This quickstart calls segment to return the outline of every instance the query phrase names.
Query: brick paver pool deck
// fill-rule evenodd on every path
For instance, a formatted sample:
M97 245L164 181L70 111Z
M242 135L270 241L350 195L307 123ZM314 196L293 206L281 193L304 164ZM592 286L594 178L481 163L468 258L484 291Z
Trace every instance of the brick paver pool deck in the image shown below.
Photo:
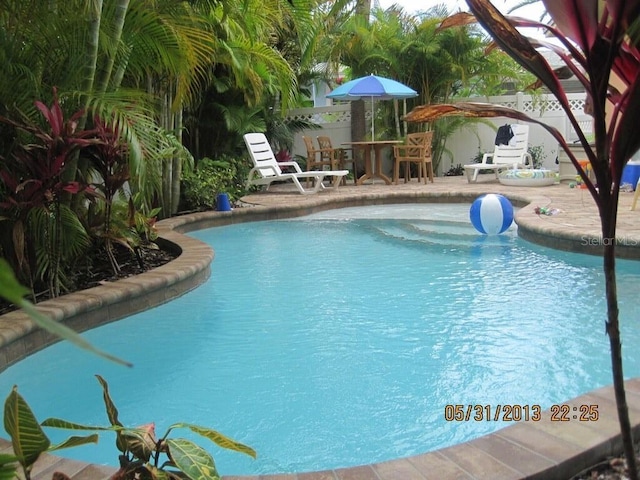
M245 206L229 212L207 212L185 215L165 220L158 224L162 241L182 252L177 259L164 266L140 275L41 303L38 309L80 331L110 322L170 300L196 287L208 278L214 253L207 245L182 233L213 226L249 221L291 217L333 208L390 203L434 202L471 202L482 193L502 193L520 208L516 216L519 236L536 243L565 250L597 254L601 247L599 215L587 190L573 189L565 184L542 187L505 187L494 181L487 175L475 184L468 184L464 177L436 178L433 184L419 184L344 186L335 192L327 191L305 197L287 185L273 186L272 191L250 195L243 199ZM541 421L521 421L475 440L421 455L369 465L319 472L253 476L223 476L227 480L331 480L524 479L565 480L594 463L622 452L613 391L610 385L566 401L571 408L583 405L598 405L599 421L581 422L570 414L568 422L551 421L549 411L543 412ZM51 335L36 328L23 312L13 312L0 317L0 370L54 341ZM64 472L75 480L99 480L109 478L115 469L44 455L36 464L31 477L36 480L50 480L54 471ZM640 259L640 210L629 211L633 193L621 193L616 244L619 257ZM627 381L627 398L635 437L640 433L640 378ZM559 209L558 214L550 216L535 214L535 206ZM10 443L0 439L0 449L10 451Z

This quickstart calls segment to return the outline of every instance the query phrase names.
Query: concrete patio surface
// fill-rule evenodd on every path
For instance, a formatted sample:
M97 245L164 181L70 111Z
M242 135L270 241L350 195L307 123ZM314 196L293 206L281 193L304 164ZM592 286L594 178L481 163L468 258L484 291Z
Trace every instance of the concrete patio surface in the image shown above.
M292 217L333 208L392 203L471 202L483 193L502 193L520 208L516 216L519 236L536 243L569 251L598 254L606 240L601 239L599 218L596 207L588 191L559 184L546 187L506 187L497 183L492 175L483 175L476 184L468 184L465 177L442 177L427 185L415 183L387 185L380 182L356 187L350 184L335 191L324 191L316 195L301 195L289 185L274 185L270 191L253 194L242 199L242 207L228 212L206 212L184 215L158 222L163 244L182 252L177 259L164 266L137 276L44 302L38 305L40 311L80 331L104 324L168 301L196 287L208 278L214 253L208 246L182 233L213 226L250 221ZM566 480L586 467L622 451L612 387L604 387L565 402L570 412L565 421L556 421L549 410L542 412L540 419L516 422L496 432L462 444L407 458L358 467L306 473L252 476L223 476L227 480L338 480L529 479ZM37 329L23 312L11 312L0 317L0 370L55 341L51 335ZM75 480L110 478L115 469L45 455L35 464L32 479L49 480L55 471L64 472ZM620 257L640 259L640 210L629 211L633 193L621 193L616 247ZM627 397L635 437L640 433L640 378L627 381ZM579 414L582 405L598 405L598 421L580 421ZM558 209L557 214L548 216L534 213L537 206ZM0 450L5 451L12 449L9 442L0 440Z

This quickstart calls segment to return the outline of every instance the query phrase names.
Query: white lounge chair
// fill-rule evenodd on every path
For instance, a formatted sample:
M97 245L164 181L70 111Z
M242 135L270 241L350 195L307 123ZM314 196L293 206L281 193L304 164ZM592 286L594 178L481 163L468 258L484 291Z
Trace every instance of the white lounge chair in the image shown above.
M297 162L278 162L265 135L261 133L249 133L244 135L244 140L253 162L254 166L249 173L247 184L247 188L253 185L263 185L267 190L273 181L292 181L301 194L312 194L327 187L322 183L326 177L333 177L332 188L337 189L343 177L348 174L348 170L324 170L303 172ZM313 186L307 189L302 186L300 179L309 179L313 180ZM291 167L296 171L289 173L283 173L280 167Z
M498 179L499 170L507 168L533 168L532 158L528 151L528 145L529 125L513 124L511 128L514 136L511 140L508 145L496 145L493 153L485 153L481 162L477 163L464 165L465 172L469 183L476 182L478 174L481 170L492 170L495 174L496 179ZM487 161L491 159L490 163Z

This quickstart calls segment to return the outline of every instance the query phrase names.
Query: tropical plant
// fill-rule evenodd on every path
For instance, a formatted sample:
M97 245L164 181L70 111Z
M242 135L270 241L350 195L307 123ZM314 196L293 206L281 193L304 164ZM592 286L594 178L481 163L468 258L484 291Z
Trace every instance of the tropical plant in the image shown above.
M15 474L6 478L17 478L18 465L25 479L30 480L32 467L42 453L49 452L90 443L97 443L99 435L93 434L83 437L72 437L58 445L51 445L51 441L45 434L26 401L18 392L15 385L4 404L4 427L10 437L14 455L1 458L2 464L0 471Z
M474 96L486 96L503 94L510 83L518 90L523 90L527 84L532 83L532 76L523 73L518 65L500 51L487 49L488 42L479 29L469 26L453 30L441 28L442 15L422 22L413 42L407 44L402 53L402 58L407 58L414 86L420 93L420 103L425 104L447 103L456 98ZM466 118L441 118L434 121L430 127L434 130L433 154L434 168L437 170L443 156L449 154L446 147L447 139L456 131L462 128L477 137L478 120Z
M208 20L217 39L218 48L210 69L212 81L201 90L199 99L188 106L185 118L186 131L185 136L186 143L197 158L207 157L216 158L222 154L235 154L244 149L242 135L249 132L266 132L270 118L282 118L282 114L299 102L298 75L308 71L316 35L322 24L321 17L312 15L315 5L314 0L303 0L299 2L288 2L284 0L250 0L246 2L222 2L208 14Z
M21 469L23 479L29 480L31 469L41 453L97 441L97 435L92 435L85 437L74 437L56 446L51 446L49 439L45 435L28 405L14 387L5 402L4 411L4 427L11 439L13 454L0 454L0 480L12 480L19 477L16 472ZM63 339L67 340L76 346L87 351L119 364L127 366L131 364L98 349L88 342L84 338L68 327L51 319L37 310L24 297L28 290L18 282L9 265L4 259L0 258L0 296L23 310L37 326Z
M114 2L71 0L63 2L0 0L0 54L5 67L0 74L0 114L11 117L19 110L34 120L33 98L47 98L53 86L57 86L68 111L84 110L86 115L78 119L79 131L96 115L118 124L122 139L130 145L131 188L134 192L142 191L147 201L165 201L164 215L169 215L174 188L180 179L172 174L183 159L182 152L173 148L169 134L177 139L182 129L179 116L180 107L197 96L198 89L209 73L204 67L211 65L216 46L204 13L216 2L176 2L169 0L154 2L131 2L127 0ZM75 156L64 180L69 181L86 177L88 165L85 159ZM11 133L0 128L0 152L11 145ZM167 174L169 181L162 183L163 172ZM77 203L74 210L83 204Z
M53 105L48 107L38 100L35 105L45 118L46 129L24 117L21 122L0 116L0 123L16 128L16 134L24 140L5 158L0 157L0 180L4 185L4 198L0 198L0 211L7 226L3 229L7 235L4 239L5 251L23 281L33 287L38 278L44 281L52 298L59 295L64 282L64 265L78 257L89 245L88 236L75 214L70 210L63 197L65 193L74 195L90 191L86 186L74 181L65 181L64 177L72 159L80 150L98 142L91 131L78 129L78 120L83 114L82 110L65 119L55 90Z
M128 151L127 144L122 142L119 134L117 125L108 125L98 117L94 117L95 134L100 142L90 146L83 152L89 160L91 167L99 177L99 181L94 184L95 190L100 193L104 204L104 214L101 218L101 228L93 231L94 236L98 236L102 240L108 258L114 273L118 272L119 268L113 252L113 242L119 242L129 247L129 243L122 239L120 232L114 226L112 209L117 193L123 193L123 188L130 178L128 160Z
M98 442L98 432L83 436L73 436L58 444L53 445L41 427L66 429L76 431L86 431L101 432L112 431L116 433L116 446L120 452L120 470L112 477L122 480L147 479L173 479L188 478L194 480L215 480L220 478L213 457L204 449L192 441L184 438L168 438L172 431L181 428L185 428L213 442L223 448L243 453L255 458L257 453L251 448L227 437L212 429L191 424L179 423L171 425L160 439L156 438L154 423L134 428L127 428L120 422L117 409L111 398L107 382L100 375L96 376L103 389L103 398L110 426L100 427L82 425L55 418L49 418L39 423L25 400L18 392L15 385L4 404L4 426L10 438L14 454L0 455L0 479L12 479L17 477L16 472L20 469L25 479L30 480L32 467L42 453Z
M131 253L136 259L141 272L147 268L140 252L142 248L157 249L159 248L155 241L158 237L155 225L160 211L160 206L149 210L141 200L138 193L127 198L119 197L114 201L110 208L111 212L110 229L108 239ZM113 274L117 275L120 271L120 266L115 256L115 252L111 251L112 257L108 255ZM98 235L95 239L98 246L104 247L105 237L100 235L105 233L100 228L91 231ZM98 225L105 225L101 219L103 213L98 209Z
M217 193L227 193L232 201L239 199L246 191L245 182L248 177L249 163L246 159L237 159L225 157L214 160L209 158L204 158L199 161L196 169L192 172L183 176L183 184L182 189L183 195L182 208L186 210L208 210L215 207Z
M128 212L129 226L135 233L140 242L134 245L134 249L142 245L147 245L157 240L158 234L156 227L157 217L160 211L159 206L148 211L137 195L129 196L128 205Z
M103 377L95 375L103 389L103 398L110 427L96 427L77 424L54 418L49 418L42 422L42 426L80 431L116 431L116 446L120 453L120 469L114 477L124 480L135 480L141 478L156 478L179 479L183 475L192 480L215 480L220 478L213 457L205 450L194 442L184 438L168 438L174 430L185 428L213 442L220 447L236 451L256 458L256 452L251 448L209 428L185 423L177 423L170 426L162 437L156 439L154 423L132 428L125 427L119 420L119 413L110 395L108 385Z
M487 0L467 0L472 16L463 13L452 16L444 22L446 29L478 20L491 35L499 47L539 79L539 83L549 89L561 104L587 155L595 179L594 183L557 129L516 110L487 104L473 103L444 104L419 107L408 115L408 120L422 122L443 116L460 115L475 117L508 117L539 124L551 134L565 151L594 200L600 215L607 315L605 326L610 346L613 383L623 446L629 477L637 480L638 472L625 392L616 278L616 231L620 183L623 169L627 162L640 148L640 137L636 133L640 115L640 0L542 0L555 25L551 26L520 18L506 18ZM569 69L587 91L588 112L593 116L594 144L589 142L573 112L558 77ZM516 27L543 27L558 43L528 38L520 33ZM563 70L555 71L536 47L546 47L555 52L565 63Z
M532 162L532 167L535 169L541 168L545 159L546 159L546 155L544 151L544 147L541 145L530 145L528 148L528 152L531 156Z

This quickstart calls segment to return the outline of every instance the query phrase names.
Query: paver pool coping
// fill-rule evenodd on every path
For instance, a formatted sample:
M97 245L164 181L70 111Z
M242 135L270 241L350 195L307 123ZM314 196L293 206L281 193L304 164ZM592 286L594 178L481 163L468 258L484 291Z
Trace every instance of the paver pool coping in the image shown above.
M227 212L202 212L171 218L158 223L159 234L165 246L175 249L181 253L177 259L152 271L38 304L39 310L81 332L166 302L198 286L208 278L214 253L208 245L182 234L199 229L242 222L294 217L334 208L392 203L437 202L472 202L479 194L489 192L502 193L520 208L516 216L519 236L543 245L584 253L597 253L602 243L599 239L599 221L590 200L562 186L538 188L506 187L492 183L470 185L451 179L437 179L433 186L415 185L347 187L313 196L293 195L285 188L266 194L251 195L244 199L246 207ZM428 453L371 465L320 472L254 476L224 476L225 479L313 480L488 479L566 479L587 467L622 450L613 391L610 385L565 402L570 408L598 404L599 421L581 422L570 417L566 422L550 421L550 412L544 412L540 421L521 421L472 441ZM0 370L55 341L51 335L36 328L23 312L11 312L0 317ZM74 479L107 479L116 470L112 467L91 465L46 454L36 464L32 478L49 480L54 471L62 471ZM619 256L640 259L640 222L621 207L618 249ZM635 438L640 432L640 378L627 381L627 396ZM556 205L563 210L558 216L545 218L534 213L535 206ZM1 450L10 450L10 443L0 439Z

